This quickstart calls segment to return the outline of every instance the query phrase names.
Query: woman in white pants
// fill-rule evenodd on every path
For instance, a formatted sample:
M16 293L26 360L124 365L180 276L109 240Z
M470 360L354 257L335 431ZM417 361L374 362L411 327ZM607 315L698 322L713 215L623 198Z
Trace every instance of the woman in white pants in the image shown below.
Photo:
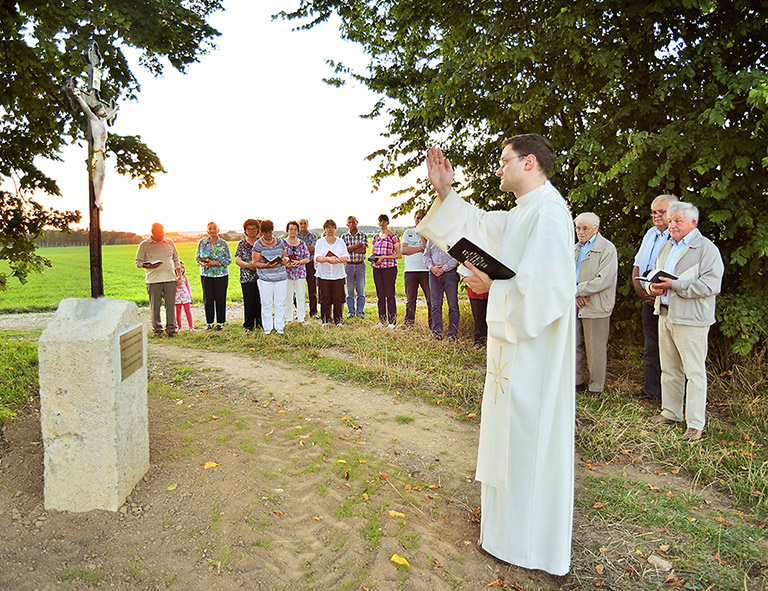
M252 262L257 269L259 290L261 297L261 306L262 324L265 334L270 334L273 329L279 334L284 334L285 318L285 306L287 283L287 276L286 265L289 261L287 254L285 241L273 236L274 226L272 220L262 220L261 225L262 236L253 244Z
M299 226L296 221L292 221L287 224L286 229L288 236L286 240L286 250L289 260L287 267L286 317L288 321L293 321L295 317L301 325L305 322L305 292L306 264L310 262L310 254L308 248L304 242L298 238Z

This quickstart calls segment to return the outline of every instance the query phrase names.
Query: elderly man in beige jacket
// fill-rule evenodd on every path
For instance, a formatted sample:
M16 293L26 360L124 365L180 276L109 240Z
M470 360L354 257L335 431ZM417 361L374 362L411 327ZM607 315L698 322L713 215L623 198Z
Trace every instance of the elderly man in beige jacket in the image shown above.
M690 203L677 202L669 207L668 212L670 239L659 252L651 277L660 269L672 275L674 279L667 277L647 284L647 291L656 297L655 312L659 318L659 345L661 365L662 412L651 419L654 423L669 424L680 423L684 418L688 426L684 436L687 441L697 441L701 439L706 420L707 377L706 366L709 327L715 322L715 302L721 288L724 265L718 248L698 231L699 210Z
M574 219L578 241L574 248L577 285L576 299L577 313L576 338L576 391L586 391L587 395L595 396L603 392L607 365L607 345L609 333L610 316L615 304L618 264L616 247L599 233L599 217L591 212L583 212ZM585 385L583 368L585 355L590 381Z

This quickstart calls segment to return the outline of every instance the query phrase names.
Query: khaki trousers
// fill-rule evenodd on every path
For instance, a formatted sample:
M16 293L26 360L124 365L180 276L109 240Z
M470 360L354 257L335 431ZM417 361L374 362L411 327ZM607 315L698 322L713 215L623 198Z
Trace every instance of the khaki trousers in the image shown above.
M576 385L584 384L584 375L583 368L585 355L589 376L589 381L587 389L591 392L601 393L604 389L607 361L607 346L609 334L610 317L603 318L577 318L576 325Z
M688 428L704 429L706 417L706 398L707 386L706 363L709 327L680 325L669 322L667 315L660 315L659 320L659 349L661 365L662 415L676 421L681 421L685 418Z

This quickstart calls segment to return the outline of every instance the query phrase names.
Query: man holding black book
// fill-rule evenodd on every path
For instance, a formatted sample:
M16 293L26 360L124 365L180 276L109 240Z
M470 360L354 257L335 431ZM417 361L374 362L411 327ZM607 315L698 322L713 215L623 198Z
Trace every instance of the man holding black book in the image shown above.
M178 255L174 242L165 237L163 224L155 223L151 227L151 234L149 238L141 242L138 248L135 260L136 267L145 269L145 278L149 299L154 335L161 336L163 332L160 309L161 305L165 305L166 317L165 332L170 336L175 336L177 331L175 316L176 279L179 272L180 264Z
M469 261L464 264L471 274L463 280L477 293L488 293L488 363L484 389L476 479L482 482L480 543L484 551L508 563L561 576L569 572L573 511L575 395L575 313L576 281L573 260L573 221L564 200L548 179L556 157L550 143L541 135L527 134L504 140L498 172L501 191L515 194L516 204L510 211L485 212L463 201L452 188L454 171L440 149L430 148L427 158L429 179L439 194L417 231L444 250L464 237L517 274L513 278L493 280Z
M706 363L709 327L715 322L715 299L721 288L724 266L719 250L713 243L702 235L697 228L699 212L694 205L677 201L667 211L670 238L660 250L650 281L646 282L646 290L655 297L655 312L658 318L659 347L661 366L661 413L651 419L657 424L675 424L685 420L688 427L683 437L690 442L701 439L705 423L707 386ZM660 271L666 272L666 276L655 277Z

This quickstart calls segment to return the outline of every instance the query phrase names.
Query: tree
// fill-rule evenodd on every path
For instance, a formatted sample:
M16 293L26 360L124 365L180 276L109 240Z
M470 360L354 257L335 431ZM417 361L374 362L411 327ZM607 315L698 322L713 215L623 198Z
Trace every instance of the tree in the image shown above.
M524 132L541 133L551 140L559 154L553 181L577 211L594 210L604 219L600 229L618 245L623 276L629 278L632 258L647 222L648 204L656 194L672 193L697 205L703 213L699 228L719 246L727 266L719 310L720 328L739 353L747 353L768 329L765 268L768 257L768 134L768 76L766 64L768 5L744 0L652 0L645 2L567 0L503 3L493 0L301 0L297 9L280 15L311 28L337 14L344 38L361 44L371 59L365 72L354 71L329 59L336 75L327 81L338 86L353 78L383 96L367 117L388 117L387 145L368 157L379 162L374 184L384 177L405 174L422 166L424 150L438 142L462 173L460 187L471 201L490 209L509 208L509 199L499 194L493 167L502 137ZM430 199L425 178L397 193L409 197L399 208L401 214ZM623 317L634 314L635 301L624 297ZM629 279L620 289L629 293Z
M40 2L36 0L4 1L0 5L0 72L0 114L0 260L9 261L10 272L0 272L0 290L5 289L9 274L24 282L29 271L40 271L51 262L35 252L36 242L46 227L66 230L70 224L80 220L80 211L61 211L42 207L35 199L36 194L60 195L58 185L37 166L35 158L57 159L63 145L85 137L88 125L80 113L72 113L61 91L64 76L84 74L86 63L83 56L90 39L96 40L104 59L103 66L107 74L102 84L102 96L119 99L135 99L140 89L125 54L130 47L140 51L140 64L155 75L161 75L166 61L180 71L211 49L213 38L220 34L205 21L214 12L222 9L221 0L147 0L127 2L121 0ZM160 159L138 136L110 136L107 153L116 157L117 171L137 180L140 187L152 187L156 174L164 172Z

